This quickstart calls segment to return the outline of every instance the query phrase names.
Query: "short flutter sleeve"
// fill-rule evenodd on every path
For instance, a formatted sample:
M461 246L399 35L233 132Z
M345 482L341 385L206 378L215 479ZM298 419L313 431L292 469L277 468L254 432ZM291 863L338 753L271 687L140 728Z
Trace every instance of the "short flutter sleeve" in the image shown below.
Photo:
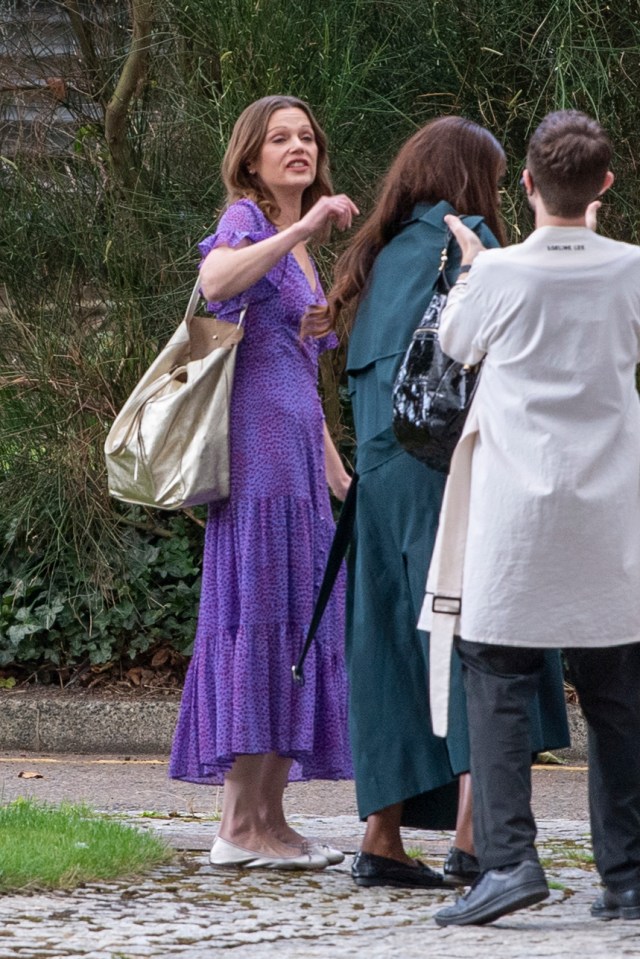
M221 246L236 247L246 240L255 243L274 235L276 230L257 205L248 199L242 199L230 205L221 217L215 234L206 237L198 246L203 259L214 249ZM208 303L208 310L222 316L229 313L237 313L242 306L256 304L273 296L280 285L284 271L284 257L263 277L245 291L228 300Z

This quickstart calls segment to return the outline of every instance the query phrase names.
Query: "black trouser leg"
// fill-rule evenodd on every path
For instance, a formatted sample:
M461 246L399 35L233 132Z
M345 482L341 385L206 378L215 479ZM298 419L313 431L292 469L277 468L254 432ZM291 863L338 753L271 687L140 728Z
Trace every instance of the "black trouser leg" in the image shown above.
M592 837L596 865L605 885L613 891L620 892L640 886L640 643L616 647L589 649L566 649L565 653L588 726L589 760L589 795Z
M538 860L535 845L536 828L531 809L531 747L528 712L530 702L535 693L543 665L543 651L528 648L499 646L456 640L458 651L463 662L469 726L471 775L473 796L473 824L476 853L483 871L529 860Z

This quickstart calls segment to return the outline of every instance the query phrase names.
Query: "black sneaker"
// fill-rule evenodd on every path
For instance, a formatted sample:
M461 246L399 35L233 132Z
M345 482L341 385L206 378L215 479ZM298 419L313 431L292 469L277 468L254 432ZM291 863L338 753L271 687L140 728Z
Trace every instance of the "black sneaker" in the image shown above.
M480 873L480 869L478 860L475 855L470 854L452 845L443 864L443 871L444 877L452 883L463 885L467 885L473 883Z
M466 893L458 899L456 903L437 912L434 917L437 924L441 926L454 925L481 925L492 922L502 916L542 901L550 895L542 868L537 861L526 860L514 866L484 872Z
M597 918L605 920L617 919L634 920L640 919L640 888L636 887L623 892L615 892L607 888L596 900L591 907L591 915Z

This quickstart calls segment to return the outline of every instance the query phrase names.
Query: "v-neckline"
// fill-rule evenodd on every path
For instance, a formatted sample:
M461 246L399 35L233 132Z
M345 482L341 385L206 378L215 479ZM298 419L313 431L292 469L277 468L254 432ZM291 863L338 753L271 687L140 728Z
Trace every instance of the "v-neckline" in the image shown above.
M290 250L288 255L292 257L298 269L304 278L310 291L315 298L318 294L319 288L319 280L317 270L314 262L311 256L309 256L309 260L314 277L315 283L313 287L304 269L293 252L293 250Z
M315 263L312 257L308 254L315 282L313 287L304 269L299 262L292 249L286 255L291 257L294 261L295 265L303 277L314 299L319 295L320 289L319 277ZM270 222L261 211L262 215L270 224L275 234L281 231L279 227L271 221Z

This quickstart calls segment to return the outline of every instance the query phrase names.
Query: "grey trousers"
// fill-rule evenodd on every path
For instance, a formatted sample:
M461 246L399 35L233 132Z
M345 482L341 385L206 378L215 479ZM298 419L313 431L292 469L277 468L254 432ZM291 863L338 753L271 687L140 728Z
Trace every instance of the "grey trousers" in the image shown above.
M540 679L543 652L539 649L481 644L457 639L456 644L462 663L466 691L470 739L474 840L482 871L537 859L535 845L536 827L531 808L531 753L527 708ZM640 887L640 643L614 647L564 650L568 664L588 726L590 816L595 862L604 884L614 892Z

